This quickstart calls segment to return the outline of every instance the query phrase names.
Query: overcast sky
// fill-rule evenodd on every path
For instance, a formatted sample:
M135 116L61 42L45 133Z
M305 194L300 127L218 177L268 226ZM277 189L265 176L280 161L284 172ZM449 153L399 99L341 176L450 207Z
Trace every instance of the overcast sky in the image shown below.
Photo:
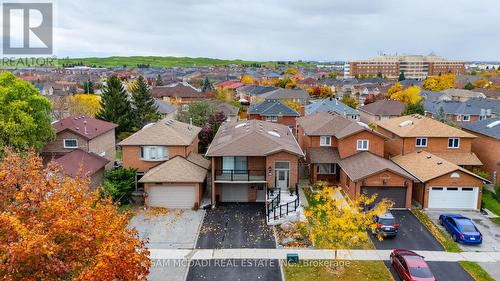
M282 1L264 0L239 1L235 0L166 0L162 1L136 0L105 1L91 0L54 0L55 17L54 44L56 55L75 57L123 55L161 55L258 60L318 60L323 61L359 59L375 56L379 52L390 53L427 54L431 52L448 58L470 60L500 60L500 1L496 0L323 0L286 0Z

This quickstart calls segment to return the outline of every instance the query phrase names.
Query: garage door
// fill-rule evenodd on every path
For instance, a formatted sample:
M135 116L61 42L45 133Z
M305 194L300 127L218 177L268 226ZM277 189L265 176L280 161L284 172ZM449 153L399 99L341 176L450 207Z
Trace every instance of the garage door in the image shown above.
M152 207L177 208L184 209L188 209L193 208L195 203L196 191L195 185L190 185L172 186L152 186L148 188L148 205Z
M406 187L389 187L385 186L381 187L377 186L361 186L361 192L366 195L370 196L374 194L378 194L378 195L374 203L375 204L384 198L387 198L391 200L395 203L393 208L406 208Z
M220 198L221 202L248 202L248 186L245 184L225 184L221 186L221 196Z
M477 209L478 191L478 187L431 187L430 192L429 190L428 208L434 208L457 209Z

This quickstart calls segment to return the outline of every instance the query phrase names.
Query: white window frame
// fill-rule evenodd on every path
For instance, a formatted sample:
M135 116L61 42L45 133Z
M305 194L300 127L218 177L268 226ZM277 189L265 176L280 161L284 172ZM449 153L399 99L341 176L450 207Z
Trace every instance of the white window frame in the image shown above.
M75 149L79 147L78 144L79 146L78 141L78 139L63 139L63 144L64 148L71 149ZM66 141L74 141L76 142L76 146L68 146L66 145Z
M462 117L462 121L465 122L470 122L470 115L463 115ZM467 121L466 119L467 116Z
M146 161L165 161L169 159L169 154L168 147L164 146L141 146L140 149L140 154L139 156L141 160ZM161 152L164 152L164 155L161 155Z
M320 136L320 146L331 146L331 136Z
M479 120L486 120L487 118L487 116L485 115L480 115Z
M420 138L416 138L416 147L427 147L428 142L428 138L426 137L418 137ZM422 141L425 140L425 145L422 144ZM420 143L419 145L419 141L420 139Z
M448 138L448 148L455 149L461 148L460 147L460 138L454 137L450 138ZM456 146L452 145L454 146L450 146L450 140L451 140L457 140L457 144ZM455 142L453 141L453 145Z
M271 116L266 116L266 121L273 122L277 122L278 120L278 116L273 115Z
M368 151L369 149L369 140L365 139L361 139L357 140L357 150L360 151ZM366 144L366 149L365 146L365 142Z

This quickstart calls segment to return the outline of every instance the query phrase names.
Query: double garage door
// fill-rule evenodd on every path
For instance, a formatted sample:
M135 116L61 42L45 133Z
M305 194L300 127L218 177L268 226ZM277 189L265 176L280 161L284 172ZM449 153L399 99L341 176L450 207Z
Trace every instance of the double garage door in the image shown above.
M383 198L387 198L395 203L393 208L407 208L406 203L406 196L407 188L403 186L399 187L375 186L362 186L361 189L361 193L371 197L373 194L377 194L377 198L373 204L375 204L382 200Z
M476 187L431 187L429 191L428 198L428 208L459 209L477 209L478 193L479 189Z
M164 186L160 185L158 186L152 186L148 188L148 205L151 207L175 208L184 209L188 209L193 208L196 198L196 185L166 185Z

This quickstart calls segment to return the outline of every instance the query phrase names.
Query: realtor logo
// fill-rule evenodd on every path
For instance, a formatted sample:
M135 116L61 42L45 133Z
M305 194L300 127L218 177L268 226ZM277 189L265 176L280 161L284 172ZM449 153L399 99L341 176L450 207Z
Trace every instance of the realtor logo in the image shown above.
M43 55L52 54L53 48L53 16L52 3L3 3L2 7L3 17L3 54L18 55Z

